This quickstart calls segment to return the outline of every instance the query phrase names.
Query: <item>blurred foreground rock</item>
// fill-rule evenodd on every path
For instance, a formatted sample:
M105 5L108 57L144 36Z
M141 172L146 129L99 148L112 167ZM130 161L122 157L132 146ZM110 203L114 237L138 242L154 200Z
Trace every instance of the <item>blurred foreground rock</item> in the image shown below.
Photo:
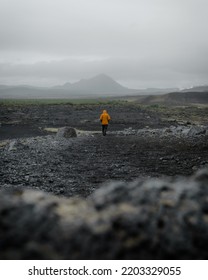
M208 170L201 170L191 177L159 179L142 180L127 184L118 182L103 186L87 199L75 198L67 199L53 196L43 192L29 190L12 192L0 191L0 259L7 259L208 259Z

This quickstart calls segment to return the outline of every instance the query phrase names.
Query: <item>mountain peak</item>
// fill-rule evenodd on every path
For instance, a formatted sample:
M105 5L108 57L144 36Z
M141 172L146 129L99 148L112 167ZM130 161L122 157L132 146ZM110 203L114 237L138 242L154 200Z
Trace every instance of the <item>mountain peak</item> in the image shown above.
M107 79L105 78L112 80L113 80L111 77L103 73L101 73L93 77L96 78L104 78Z
M82 79L72 84L68 83L62 86L62 88L74 90L79 91L83 91L101 93L105 94L106 93L121 93L125 91L125 92L129 90L121 85L109 76L103 73L102 73L88 79Z
M117 83L118 84L114 79L109 76L105 74L101 73L102 74L99 74L89 79L87 80L89 81L93 81L104 82L108 83L106 82Z

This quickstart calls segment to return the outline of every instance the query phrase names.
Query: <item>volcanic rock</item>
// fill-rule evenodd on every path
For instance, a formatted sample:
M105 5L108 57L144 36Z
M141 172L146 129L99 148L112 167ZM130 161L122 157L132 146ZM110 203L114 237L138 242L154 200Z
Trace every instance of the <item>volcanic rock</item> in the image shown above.
M208 170L204 169L189 177L175 177L175 178L138 180L131 183L117 182L103 185L88 198L62 198L39 191L30 190L14 191L1 191L0 196L0 259L7 259L208 259Z
M77 134L75 129L71 127L63 127L59 129L56 135L57 138L70 138L77 137Z

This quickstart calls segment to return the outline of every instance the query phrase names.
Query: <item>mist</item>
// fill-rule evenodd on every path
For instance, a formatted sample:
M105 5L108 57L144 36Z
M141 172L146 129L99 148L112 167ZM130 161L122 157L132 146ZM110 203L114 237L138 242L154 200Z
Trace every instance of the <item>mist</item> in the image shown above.
M0 84L27 84L43 86L51 86L68 82L74 82L84 78L89 78L100 73L105 73L125 86L132 88L161 87L189 87L195 85L207 84L208 70L208 40L207 33L208 19L207 14L208 2L204 0L133 0L129 1L125 0L75 0L43 0L21 0L17 1L11 0L0 0Z

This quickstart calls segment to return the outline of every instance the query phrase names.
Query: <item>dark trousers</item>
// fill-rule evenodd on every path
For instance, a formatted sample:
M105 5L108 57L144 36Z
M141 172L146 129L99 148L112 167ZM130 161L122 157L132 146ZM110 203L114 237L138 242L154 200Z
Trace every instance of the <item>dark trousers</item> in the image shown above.
M102 125L102 132L103 136L105 136L107 131L108 125Z

